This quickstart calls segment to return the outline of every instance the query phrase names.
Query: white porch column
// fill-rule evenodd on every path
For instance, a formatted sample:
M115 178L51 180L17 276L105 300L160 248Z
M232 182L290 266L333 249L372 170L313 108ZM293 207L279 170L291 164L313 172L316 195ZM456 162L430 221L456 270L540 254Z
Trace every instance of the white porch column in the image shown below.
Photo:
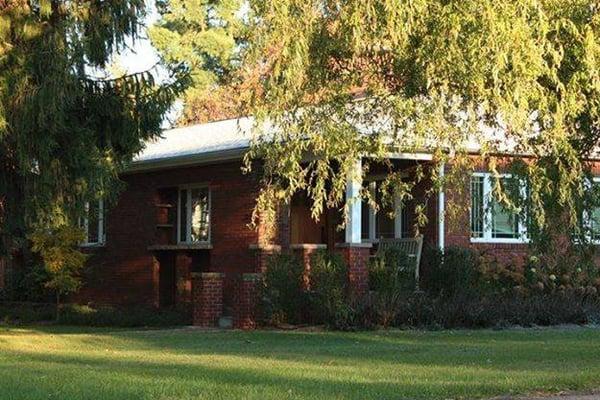
M395 215L394 226L395 226L394 231L395 235L393 236L398 239L398 238L402 238L403 229L402 222L402 215L403 209L401 201L399 196L396 196L394 200Z
M355 161L352 169L349 173L346 186L346 203L348 207L348 221L346 222L345 237L346 243L361 243L361 235L362 203L360 193L362 182L362 163L361 158Z
M439 248L443 251L445 246L445 196L443 184L443 180L445 175L445 163L441 162L439 169L439 178L442 182L438 195L438 244Z

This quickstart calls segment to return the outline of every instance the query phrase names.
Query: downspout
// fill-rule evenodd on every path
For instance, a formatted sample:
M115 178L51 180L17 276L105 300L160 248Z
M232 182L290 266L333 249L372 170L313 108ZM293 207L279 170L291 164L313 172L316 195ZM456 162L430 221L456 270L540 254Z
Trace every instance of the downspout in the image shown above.
M445 245L445 203L444 182L443 182L445 174L445 163L441 161L439 168L439 174L440 186L438 194L438 246L441 251L444 251Z

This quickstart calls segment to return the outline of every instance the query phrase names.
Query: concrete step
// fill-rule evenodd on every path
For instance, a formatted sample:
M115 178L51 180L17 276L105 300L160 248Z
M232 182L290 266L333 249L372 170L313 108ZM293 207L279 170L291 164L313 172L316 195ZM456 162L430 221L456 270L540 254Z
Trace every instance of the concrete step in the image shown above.
M233 327L233 317L229 316L222 316L224 317L220 317L218 323L218 327L222 329L232 329Z

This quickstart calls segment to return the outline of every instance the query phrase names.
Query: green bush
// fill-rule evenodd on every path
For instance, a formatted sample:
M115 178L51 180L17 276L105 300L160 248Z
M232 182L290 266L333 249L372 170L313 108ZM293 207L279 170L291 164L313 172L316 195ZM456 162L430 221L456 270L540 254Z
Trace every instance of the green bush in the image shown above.
M4 288L0 298L5 301L16 302L28 302L45 303L54 300L50 292L44 286L44 282L48 279L48 275L45 269L42 265L32 263L18 268L9 268L7 274Z
M118 308L106 306L95 308L85 305L78 305L70 304L62 308L59 323L67 325L94 326L135 327L165 327L172 326L189 325L191 322L188 312L177 307L156 309L148 307L136 307Z
M306 292L303 285L304 273L304 266L299 258L291 254L278 254L273 256L269 259L267 269L264 275L264 282L261 299L261 311L266 323L273 325L278 325L284 323L299 323L303 321L307 300Z
M481 291L483 289L482 282L480 278L477 254L472 250L459 247L452 246L445 248L443 254L439 249L428 247L424 252L422 265L423 277L420 287L435 296L453 296L460 293L469 293Z
M414 291L416 287L414 262L403 250L396 248L390 248L381 254L379 254L369 262L369 279L370 289L376 291Z
M390 248L369 261L369 266L370 302L374 320L373 323L386 327L392 323L396 316L401 302L405 301L406 294L414 292L416 288L415 272L414 261L410 259L406 253L400 249L394 248Z
M510 326L547 326L563 324L597 324L600 316L600 302L598 298L586 296L582 297L576 294L555 293L551 294L537 294L525 296L517 295L505 295L473 296L462 294L434 298L426 295L414 295L401 304L394 324L399 327L438 329L467 328L498 328Z
M61 313L58 323L65 325L95 326L132 327L151 327L188 325L192 322L188 312L175 308L157 309L149 307L117 307L103 306L95 308L86 305L68 304L61 307ZM55 322L56 310L56 305L48 303L16 303L0 303L0 320L9 324L23 324Z
M348 288L347 267L343 259L340 255L331 253L324 251L319 251L314 254L311 260L310 283L310 288L311 310L313 320L340 329L346 329L352 324L355 317L355 309L351 303L348 294Z
M56 311L56 307L54 304L44 303L11 302L2 302L0 305L0 322L8 324L25 324L50 321L55 319Z

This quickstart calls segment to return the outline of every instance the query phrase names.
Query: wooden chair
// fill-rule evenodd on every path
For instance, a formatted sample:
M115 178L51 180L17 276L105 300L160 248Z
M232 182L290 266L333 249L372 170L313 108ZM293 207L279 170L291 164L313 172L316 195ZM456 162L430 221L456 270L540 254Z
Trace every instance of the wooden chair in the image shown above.
M382 238L379 240L379 244L377 252L383 254L388 248L396 248L406 253L409 258L414 259L415 275L415 280L418 291L419 279L419 269L422 251L423 241L423 236L420 235L413 238L398 238L390 239Z

